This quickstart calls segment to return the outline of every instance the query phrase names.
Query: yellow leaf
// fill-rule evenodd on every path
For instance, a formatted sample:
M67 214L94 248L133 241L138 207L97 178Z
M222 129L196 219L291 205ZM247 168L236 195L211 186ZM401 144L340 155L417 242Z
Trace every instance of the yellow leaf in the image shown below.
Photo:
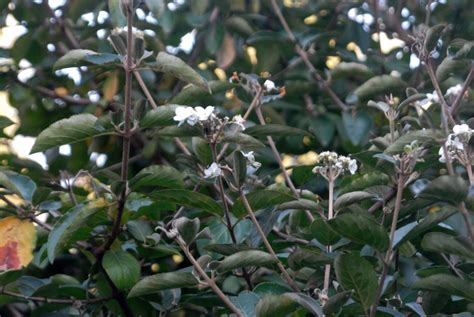
M118 91L119 81L117 72L113 72L106 80L104 83L103 88L103 95L104 99L108 102L111 102Z
M15 217L8 217L0 220L0 270L14 269L18 269L29 264L33 257L33 251L36 241L36 228L29 220L22 220Z

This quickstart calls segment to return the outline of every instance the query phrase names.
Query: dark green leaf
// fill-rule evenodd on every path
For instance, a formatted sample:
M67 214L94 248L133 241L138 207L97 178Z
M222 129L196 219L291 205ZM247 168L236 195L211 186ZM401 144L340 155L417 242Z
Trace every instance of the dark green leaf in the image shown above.
M4 129L4 128L9 126L15 123L8 118L4 116L0 116L0 130Z
M296 128L283 125L275 124L268 124L264 125L256 125L248 128L243 132L254 137L277 136L313 136L309 132Z
M326 219L318 218L310 225L310 229L309 233L311 237L317 240L321 243L325 245L331 245L337 242L342 237L338 233L334 231L328 223Z
M250 266L254 266L258 267L265 266L270 266L278 261L270 254L262 251L254 250L249 250L247 251L241 251L227 257L219 263L216 269L218 273L223 273L231 271L240 268Z
M81 204L74 207L63 215L54 226L48 236L47 247L49 261L53 263L56 256L59 253L70 243L70 241L74 236L75 232L82 228L87 222L90 217L100 210L106 207L106 203L102 200L98 200L87 204Z
M446 26L443 24L438 24L428 29L425 36L424 46L424 50L429 53L430 52L434 49L435 49L442 33Z
M338 281L339 281L345 290L354 290L353 298L362 305L364 311L367 313L375 299L378 284L376 275L371 264L366 259L354 254L342 254L335 259L335 270Z
M199 160L199 162L205 166L207 166L211 164L213 160L212 155L211 147L208 142L204 139L200 137L193 137L192 140L192 145L193 151L196 156Z
M79 114L66 119L61 120L54 123L40 133L30 153L34 153L44 151L54 147L73 143L93 137L112 133L112 131L106 129L101 126L96 124L98 119L94 116L90 114Z
M422 298L422 306L425 313L429 315L434 315L440 312L446 305L449 301L450 297L443 294L437 292L427 291L423 291Z
M256 316L255 309L256 311L256 306L260 298L258 295L253 292L247 291L242 291L238 296L234 296L230 297L231 302L238 308L243 315L245 317L254 317Z
M443 136L442 132L438 130L432 131L434 130L419 130L415 131L409 132L400 137L383 152L386 154L397 154L403 152L405 145L410 145L413 141L417 141L419 145L423 144L428 143L436 144L438 140L442 140Z
M238 133L225 133L224 137L222 138L222 142L231 143L237 144L241 146L245 149L254 149L264 147L264 144L262 143L258 140L251 136L247 134L236 132Z
M159 18L164 11L166 7L166 4L164 0L145 0L145 2L149 9L154 15L157 18Z
M469 183L459 176L444 175L437 178L432 181L428 185L419 195L420 198L431 200L435 202L441 201L449 203L454 204L454 205L466 199L468 193L469 187Z
M456 237L440 232L431 232L426 234L423 238L421 245L423 249L427 251L457 255L467 259L474 260L474 249L471 244L471 242L465 237Z
M207 91L203 91L200 87L193 85L188 85L181 90L177 95L170 100L171 103L178 104L187 104L199 102L206 98L210 96ZM218 80L214 81L209 81L208 83L213 95L225 91L234 87L235 85L230 83L227 81L221 81Z
M199 218L190 219L185 217L181 217L173 221L173 227L176 228L180 236L186 244L186 245L190 245L195 239L199 231L200 225L200 223Z
M260 209L266 208L277 205L294 200L295 198L287 194L278 191L266 190L262 190L258 191L255 191L247 194L246 197L251 207L254 212ZM237 198L232 209L233 214L239 218L241 218L248 214L245 208L241 198Z
M177 189L184 187L183 180L183 175L177 170L173 167L168 165L153 165L143 169L130 180L130 188L135 191L143 187L163 187Z
M146 113L143 119L141 120L140 125L141 128L150 128L168 126L178 123L172 119L175 115L175 109L180 105L170 104L168 105L164 105L150 111Z
M68 52L63 56L57 60L53 67L53 70L57 70L65 68L73 67L88 66L102 66L115 63L120 63L120 58L117 54L102 53L98 53L90 50L80 49L76 49Z
M352 291L343 291L345 292L338 293L330 297L329 299L323 307L323 311L325 315L329 315L336 314L340 311L342 306L348 301L352 294Z
M262 297L264 296L271 295L280 295L292 291L292 289L288 286L276 283L268 282L264 282L259 284L254 288L253 292L257 294Z
M464 297L469 300L474 301L474 283L467 280L463 280L458 277L452 275L444 274L436 274L419 280L412 284L412 288L415 289L425 290L437 292L450 296L454 295Z
M405 87L406 83L398 77L394 77L389 75L382 75L373 77L364 83L355 90L354 93L360 100L366 100L374 96L391 93L399 90Z
M284 317L291 313L295 312L298 306L292 299L285 297L281 295L270 295L262 298L258 303L256 307L256 315L259 317Z
M153 233L150 223L144 220L132 220L127 222L126 227L128 232L136 239L142 242L145 242L147 237Z
M168 190L155 191L150 196L156 199L162 200L183 206L200 209L207 211L216 215L222 215L223 211L221 206L210 197L206 195L200 193L187 190L170 189Z
M347 213L338 216L329 221L329 224L333 230L342 236L347 238L357 243L370 245L381 251L386 250L389 242L388 235L383 227L371 218L359 214Z
M157 293L163 290L179 288L187 288L197 286L199 282L194 275L190 272L171 272L169 273L164 273L152 275L144 278L137 283L131 290L128 296L130 298L151 294Z
M121 4L122 0L108 0L108 5L112 23L115 27L124 27L127 25L127 21L126 17L122 11L122 9Z
M117 287L119 289L129 289L139 280L140 276L140 265L136 258L130 254L124 251L107 251L104 255L102 262L102 265L107 274Z
M28 177L9 170L0 170L0 186L18 195L25 200L32 203L34 193L35 193L37 187L35 183Z
M333 68L330 72L332 79L336 80L345 78L350 77L358 77L365 78L370 77L373 73L370 68L363 64L351 62L341 62Z
M438 81L442 82L454 75L458 76L462 76L469 70L470 66L470 60L456 60L446 57L440 64L436 70L436 76Z
M355 192L351 192L343 194L337 198L334 204L334 208L337 210L350 205L357 202L374 197L373 194L363 191L353 191Z
M198 73L179 58L164 52L160 52L156 59L156 63L149 66L153 69L173 76L181 80L195 85L201 88L210 92L210 88L206 80L201 77Z
M349 139L353 145L360 145L367 137L370 130L372 126L372 121L370 117L365 113L361 112L354 115L348 112L342 112L342 122L346 132Z

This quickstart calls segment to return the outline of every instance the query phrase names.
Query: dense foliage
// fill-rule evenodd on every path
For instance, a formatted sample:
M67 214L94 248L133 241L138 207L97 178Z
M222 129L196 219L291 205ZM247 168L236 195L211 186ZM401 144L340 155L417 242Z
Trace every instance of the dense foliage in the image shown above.
M0 85L14 111L0 119L2 145L0 175L0 316L162 316L166 315L309 316L381 316L470 315L474 310L474 190L472 138L474 124L472 103L474 2L466 0L336 1L287 0L123 0L91 1L0 0L1 39L18 36L0 50ZM21 155L20 147L27 147L28 136L34 138L30 156Z

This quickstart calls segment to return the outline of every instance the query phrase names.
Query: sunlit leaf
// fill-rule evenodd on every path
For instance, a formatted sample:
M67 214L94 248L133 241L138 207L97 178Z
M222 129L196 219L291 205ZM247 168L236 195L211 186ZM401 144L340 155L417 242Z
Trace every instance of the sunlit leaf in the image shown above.
M36 227L28 220L22 220L15 217L8 217L0 220L0 270L5 270L18 269L29 264L33 258L33 252L36 242Z

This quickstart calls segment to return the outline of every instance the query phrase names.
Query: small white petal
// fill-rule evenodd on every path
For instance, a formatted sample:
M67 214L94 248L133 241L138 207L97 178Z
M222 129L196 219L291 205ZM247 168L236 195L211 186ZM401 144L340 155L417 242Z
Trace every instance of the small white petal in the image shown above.
M222 175L222 171L220 167L219 167L217 163L213 162L208 168L204 170L204 178L208 179L209 178L214 178L219 176Z
M276 89L275 83L274 82L270 80L266 80L264 83L265 90L268 92L269 92Z

